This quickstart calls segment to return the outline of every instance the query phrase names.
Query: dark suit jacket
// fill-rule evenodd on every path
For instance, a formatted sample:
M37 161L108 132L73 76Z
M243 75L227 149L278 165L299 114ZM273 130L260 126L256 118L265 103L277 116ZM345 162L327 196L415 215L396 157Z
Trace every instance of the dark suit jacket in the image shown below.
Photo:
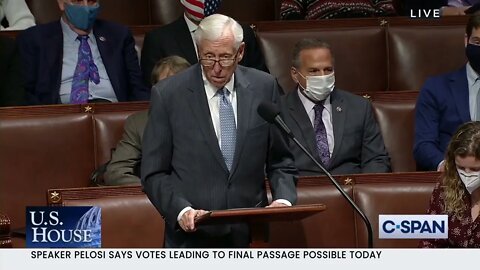
M19 57L15 42L14 40L0 35L0 107L5 106L12 106L25 105L25 96L22 79L22 75Z
M330 94L332 109L332 119L334 138L334 148L328 169L333 174L373 173L390 172L390 160L386 151L380 131L372 112L371 105L366 99L342 90L336 89ZM321 163L316 146L314 129L296 90L282 97L282 109L286 123L291 129L297 139L313 154L317 161ZM301 175L323 174L295 143L290 142L290 149L295 158L295 163Z
M148 111L141 111L131 115L126 119L124 127L124 132L121 139L118 143L115 150L112 155L112 159L107 166L104 176L105 182L108 185L115 185L136 184L140 184L140 167L142 155L141 149L142 147L142 137L148 118Z
M34 26L22 32L18 37L18 41L26 85L27 100L29 104L35 105L60 103L59 93L62 69L63 49L63 36L60 21ZM101 56L118 101L149 100L149 90L143 82L136 52L134 46L134 40L127 27L101 20L97 20L94 25L93 30Z
M414 157L420 169L429 170L437 170L437 166L443 160L449 142L458 127L465 122L471 121L469 101L469 94L466 68L465 66L459 70L442 75L428 78L421 90L416 104L415 127Z
M174 22L149 32L145 36L142 50L141 61L141 65L145 81L150 83L152 70L156 62L162 58L173 55L177 55L182 57L192 64L194 64L198 62L192 38L183 15ZM248 26L241 25L244 31L245 53L240 65L251 67L268 72L261 50L257 44L255 35L252 29Z
M150 113L143 139L142 182L146 194L164 217L166 222L166 241L171 246L183 247L206 246L209 242L195 242L194 238L199 235L218 236L228 233L235 235L242 235L243 243L248 243L248 229L243 225L235 225L211 228L201 227L194 233L176 232L177 216L184 207L191 206L195 209L212 210L264 206L268 204L264 182L265 176L269 178L274 199L286 199L292 203L296 202L295 178L296 170L285 139L277 128L263 120L256 112L258 106L262 101L277 102L278 96L278 86L276 80L269 74L238 65L235 75L235 87L237 95L237 137L235 154L231 174L227 169L214 131L202 78L200 65L196 64L185 71L161 81L153 87Z

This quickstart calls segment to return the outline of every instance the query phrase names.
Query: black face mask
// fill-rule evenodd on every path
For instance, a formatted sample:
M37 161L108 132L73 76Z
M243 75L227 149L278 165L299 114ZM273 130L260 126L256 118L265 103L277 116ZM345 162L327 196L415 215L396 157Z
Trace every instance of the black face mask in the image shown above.
M466 51L466 55L469 62L471 66L476 72L480 74L480 46L469 44L467 44Z

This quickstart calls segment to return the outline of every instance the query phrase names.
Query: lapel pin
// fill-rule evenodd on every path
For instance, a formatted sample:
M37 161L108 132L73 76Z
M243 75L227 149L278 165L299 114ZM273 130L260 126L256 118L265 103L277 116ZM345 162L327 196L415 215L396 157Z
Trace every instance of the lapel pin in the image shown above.
M340 112L342 111L342 108L339 106L337 106L336 109L339 113Z
M105 42L106 40L106 38L102 36L100 36L99 39L100 41Z

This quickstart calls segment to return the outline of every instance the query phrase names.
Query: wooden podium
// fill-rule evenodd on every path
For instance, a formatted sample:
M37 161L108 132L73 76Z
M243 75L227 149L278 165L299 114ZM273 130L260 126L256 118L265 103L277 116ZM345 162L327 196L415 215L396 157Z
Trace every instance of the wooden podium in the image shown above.
M210 211L203 215L195 219L196 225L219 224L242 222L249 224L252 241L250 245L252 247L268 247L268 243L266 241L267 237L265 229L265 225L271 222L280 221L298 221L323 211L327 208L324 204L311 204L309 205L298 205L290 207L258 208L246 208L222 210Z

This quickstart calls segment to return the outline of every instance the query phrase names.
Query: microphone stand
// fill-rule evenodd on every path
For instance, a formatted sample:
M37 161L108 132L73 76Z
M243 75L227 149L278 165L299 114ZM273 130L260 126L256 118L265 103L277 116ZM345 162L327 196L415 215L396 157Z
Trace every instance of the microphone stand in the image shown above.
M337 182L330 173L330 172L325 169L309 152L298 140L294 137L292 132L286 132L289 136L301 149L325 174L334 185L336 188L362 218L367 228L368 238L368 248L373 248L373 232L372 227L370 222L364 213L353 201Z
M344 191L333 177L312 155L295 137L293 133L283 120L280 115L280 110L272 103L265 102L259 105L257 111L261 117L270 123L275 123L277 127L287 134L300 148L325 174L334 185L336 188L362 218L367 228L368 238L368 248L373 248L373 235L371 223L363 212L350 197Z

